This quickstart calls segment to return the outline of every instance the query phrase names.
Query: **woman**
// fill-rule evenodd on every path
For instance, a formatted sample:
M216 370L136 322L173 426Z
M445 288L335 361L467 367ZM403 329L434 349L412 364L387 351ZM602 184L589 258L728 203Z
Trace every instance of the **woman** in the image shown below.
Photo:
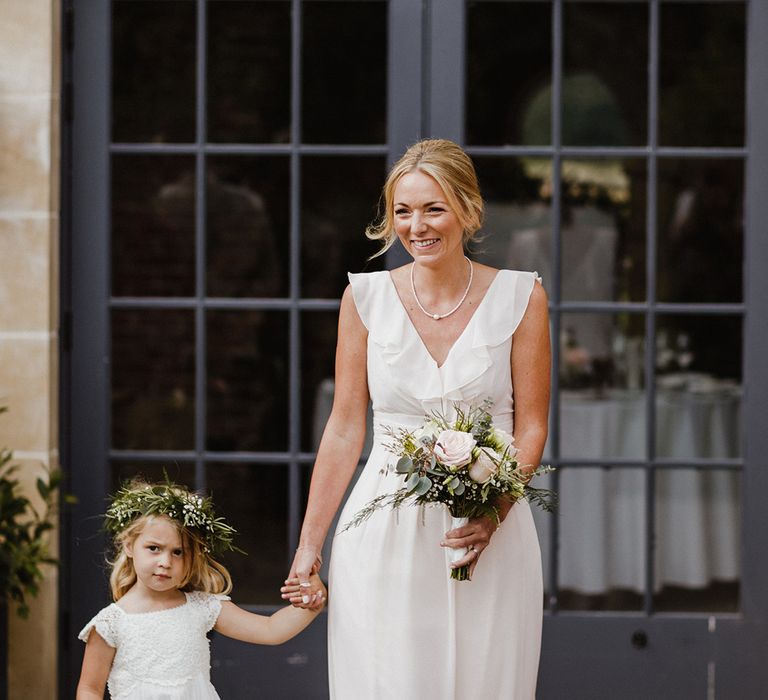
M402 478L385 468L393 459L384 447L384 426L416 428L430 411L450 412L456 402L469 407L491 398L494 425L513 433L521 465L539 465L546 437L549 398L550 352L546 294L533 273L498 270L469 261L463 251L482 224L483 206L472 161L454 142L427 139L412 146L391 170L384 186L384 216L366 234L383 242L383 252L398 239L414 261L396 270L353 275L341 301L333 407L318 452L299 546L291 570L313 595L308 576L319 567L322 544L362 452L368 398L374 409L374 440L371 455L339 518L342 525L375 496L396 490ZM337 700L435 698L447 699L534 698L541 636L542 592L540 552L528 503L498 503L501 525L488 518L471 519L466 526L450 531L448 509L411 507L379 512L358 527L335 535L330 570L329 661L330 695ZM471 581L460 582L449 579L447 548L471 548L455 565L470 564Z

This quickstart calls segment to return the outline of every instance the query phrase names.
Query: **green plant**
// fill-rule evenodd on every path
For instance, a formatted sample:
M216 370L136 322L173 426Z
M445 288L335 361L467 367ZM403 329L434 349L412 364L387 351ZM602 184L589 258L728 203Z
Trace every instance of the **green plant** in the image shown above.
M38 478L36 486L42 501L42 508L39 512L21 490L20 483L15 476L19 469L18 465L11 464L13 457L12 452L6 448L0 448L0 598L16 603L18 616L25 618L29 615L28 598L36 596L39 589L38 585L43 576L42 566L46 564L56 565L58 561L49 554L47 533L54 527L53 520L56 503L56 494L60 486L62 475L59 469L50 470L44 478ZM0 406L0 413L6 412L6 408Z

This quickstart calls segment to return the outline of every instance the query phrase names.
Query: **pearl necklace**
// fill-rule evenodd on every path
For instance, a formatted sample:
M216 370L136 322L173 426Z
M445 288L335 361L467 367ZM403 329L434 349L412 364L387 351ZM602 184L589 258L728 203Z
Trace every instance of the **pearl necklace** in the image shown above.
M451 315L458 310L465 300L471 287L473 279L473 266L470 260L465 256L469 266L469 281L463 295L457 304L449 311L443 314L431 313L426 310L421 303L417 295L414 282L414 275L415 263L411 264L410 279L412 292L417 305L422 312L434 320L438 321Z

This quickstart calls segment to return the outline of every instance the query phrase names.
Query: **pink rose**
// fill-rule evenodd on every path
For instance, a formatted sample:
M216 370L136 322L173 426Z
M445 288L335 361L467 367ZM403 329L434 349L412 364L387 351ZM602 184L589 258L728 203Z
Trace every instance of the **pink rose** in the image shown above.
M452 430L444 430L438 435L434 450L435 455L439 462L449 467L460 467L469 463L472 458L472 451L476 444L476 441L470 433Z
M479 456L470 467L468 471L470 477L476 482L481 484L486 482L497 472L498 466L494 459L498 460L498 454L487 448L481 448Z

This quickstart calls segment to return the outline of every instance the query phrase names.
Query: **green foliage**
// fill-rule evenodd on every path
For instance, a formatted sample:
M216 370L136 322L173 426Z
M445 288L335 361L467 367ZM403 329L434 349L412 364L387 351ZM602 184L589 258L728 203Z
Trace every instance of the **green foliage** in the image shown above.
M25 618L29 615L28 598L36 596L39 590L39 583L43 577L42 565L59 563L49 554L47 533L54 527L53 520L57 492L61 483L61 470L52 470L43 478L38 478L36 486L43 504L42 512L38 512L30 500L22 493L19 481L16 477L19 467L11 464L12 452L3 447L0 451L0 594L5 600L16 604L18 616ZM0 407L0 414L7 409Z

